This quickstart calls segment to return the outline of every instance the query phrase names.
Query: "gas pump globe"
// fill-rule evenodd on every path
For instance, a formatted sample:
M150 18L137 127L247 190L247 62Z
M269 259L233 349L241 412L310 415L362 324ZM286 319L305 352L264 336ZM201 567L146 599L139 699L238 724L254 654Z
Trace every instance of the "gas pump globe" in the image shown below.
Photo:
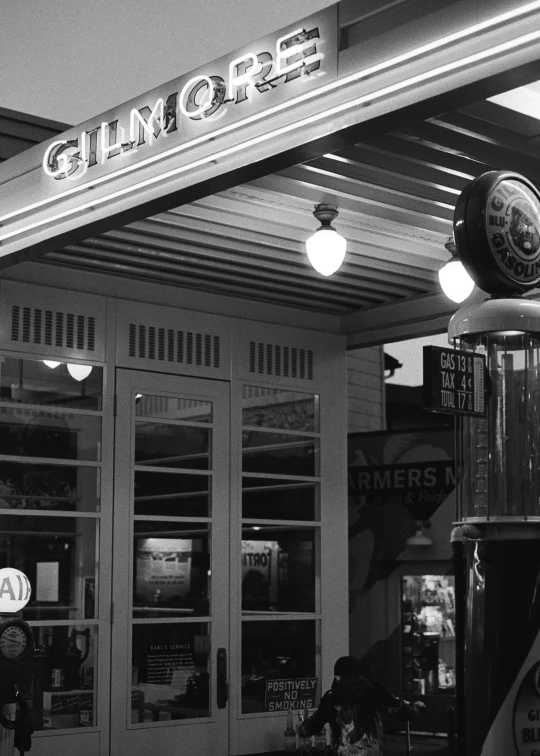
M530 715L540 708L540 302L521 296L540 284L540 192L526 178L509 172L488 172L469 184L459 197L454 218L454 232L459 256L470 276L491 298L479 304L462 307L451 319L448 332L450 343L463 350L486 357L486 416L461 415L457 421L456 489L458 521L452 535L456 569L456 616L460 630L457 693L459 756L531 756L540 737L540 729Z

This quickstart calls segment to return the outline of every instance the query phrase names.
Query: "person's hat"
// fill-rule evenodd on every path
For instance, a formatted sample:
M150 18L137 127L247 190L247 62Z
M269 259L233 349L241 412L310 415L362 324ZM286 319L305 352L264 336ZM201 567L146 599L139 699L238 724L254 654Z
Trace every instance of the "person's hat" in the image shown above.
M353 656L342 656L335 662L334 669L334 676L338 677L347 676L353 676L362 674L362 670L360 662Z

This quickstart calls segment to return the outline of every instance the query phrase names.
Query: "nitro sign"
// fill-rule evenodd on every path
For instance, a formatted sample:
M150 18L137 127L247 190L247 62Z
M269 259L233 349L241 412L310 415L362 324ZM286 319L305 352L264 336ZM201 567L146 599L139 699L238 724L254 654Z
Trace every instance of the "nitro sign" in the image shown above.
M205 140L211 132L230 132L232 124L262 118L262 113L328 82L337 76L336 13L324 11L302 22L253 44L153 91L87 124L79 132L69 131L64 137L49 144L43 156L43 171L49 179L61 182L68 180L77 181L87 175L89 181L104 173L124 172L127 165L144 163L148 156L190 147Z

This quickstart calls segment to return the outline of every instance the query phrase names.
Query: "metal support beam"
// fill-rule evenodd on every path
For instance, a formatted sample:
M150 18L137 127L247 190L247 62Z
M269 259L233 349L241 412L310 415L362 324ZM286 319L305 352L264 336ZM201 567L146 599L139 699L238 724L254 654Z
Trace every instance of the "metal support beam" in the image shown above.
M350 350L445 332L449 319L459 307L441 293L372 308L340 317L341 333L347 336L347 349ZM488 295L476 288L466 304L483 301Z

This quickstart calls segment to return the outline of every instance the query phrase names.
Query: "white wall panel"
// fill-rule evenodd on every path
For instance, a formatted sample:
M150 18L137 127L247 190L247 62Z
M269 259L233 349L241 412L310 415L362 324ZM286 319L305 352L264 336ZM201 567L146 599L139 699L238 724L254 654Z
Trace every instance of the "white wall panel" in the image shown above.
M230 319L171 307L120 300L117 305L117 343L116 366L121 367L149 370L173 374L222 379L231 379Z
M71 358L103 362L105 358L106 326L106 301L104 297L4 280L0 284L0 348L30 353L37 353L64 358Z
M382 346L376 346L347 352L347 382L348 404L348 432L374 431L383 429L385 424L384 399L384 358Z

